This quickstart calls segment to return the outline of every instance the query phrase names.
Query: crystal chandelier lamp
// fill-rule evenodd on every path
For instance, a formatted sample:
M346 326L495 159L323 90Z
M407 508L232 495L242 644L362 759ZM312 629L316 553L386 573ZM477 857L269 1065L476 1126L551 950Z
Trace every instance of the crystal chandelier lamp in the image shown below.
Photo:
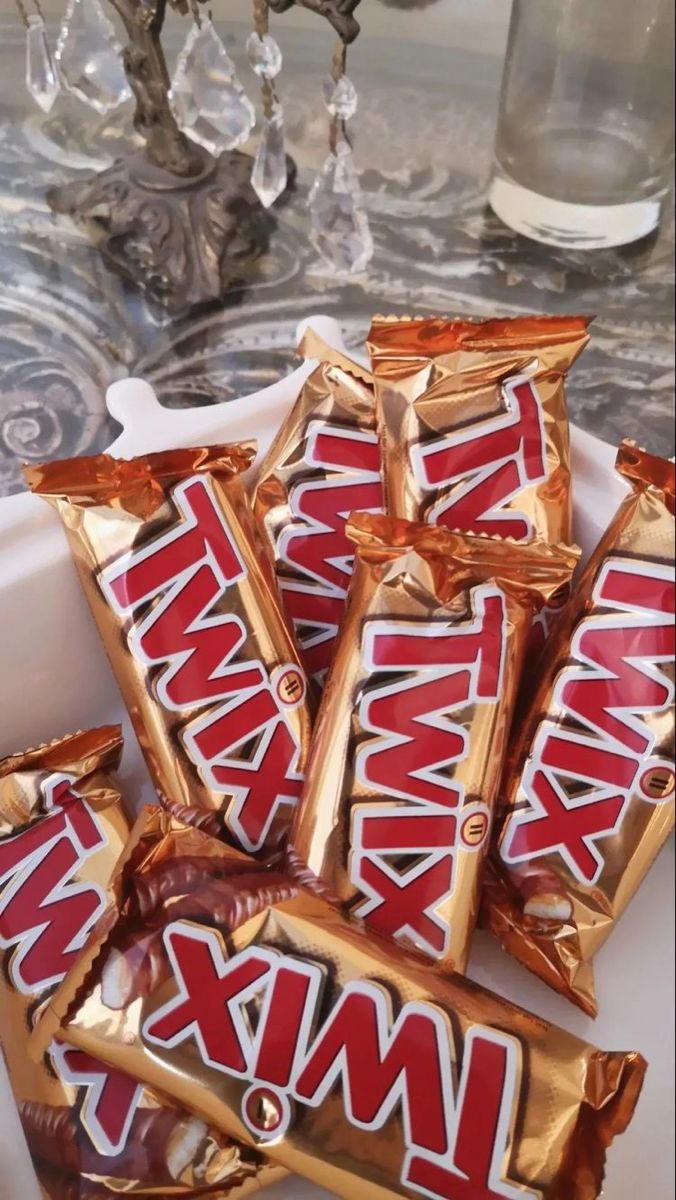
M53 56L39 9L34 17L22 1L21 8L27 30L27 82L37 102L47 112L63 86L104 115L132 94L135 102L134 126L143 138L144 148L94 177L51 188L48 198L53 209L84 223L111 265L170 309L178 311L219 298L232 283L245 281L254 258L265 251L274 222L268 209L287 187L288 160L284 150L283 114L276 87L282 54L268 30L269 13L283 13L298 4L325 18L340 39L325 97L329 115L330 154L310 196L310 238L321 255L337 270L362 270L373 251L346 124L356 107L356 94L344 71L346 47L360 32L354 14L360 0L253 0L254 30L247 45L250 65L258 78L261 96L258 148L254 162L239 149L256 123L256 113L236 75L235 68L214 25L207 0L107 0L122 22L128 43L122 51L106 11L106 0L70 0ZM168 5L193 20L172 81L169 76L161 38Z

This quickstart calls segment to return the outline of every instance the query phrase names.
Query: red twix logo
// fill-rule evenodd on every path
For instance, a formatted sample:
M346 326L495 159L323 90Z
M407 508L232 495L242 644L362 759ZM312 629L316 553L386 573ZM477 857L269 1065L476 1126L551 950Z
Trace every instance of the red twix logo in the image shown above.
M354 560L353 548L345 533L346 518L353 511L383 511L379 442L376 434L315 421L308 428L305 463L321 472L309 482L299 484L291 489L289 503L295 521L281 533L277 549L278 558L291 568L296 578L280 582L286 611L295 626L308 668L313 675L321 677L330 664Z
M297 769L301 747L287 713L304 700L305 682L296 665L283 666L270 677L264 664L256 660L239 661L237 655L247 641L248 630L238 615L215 612L218 601L245 576L247 570L206 477L196 476L177 486L172 494L180 520L163 534L107 569L102 578L103 590L113 610L123 617L142 607L145 613L128 633L129 648L138 660L150 666L165 666L153 684L160 703L171 712L188 713L209 707L207 713L186 725L181 738L208 789L233 797L225 818L234 837L250 853L262 848L279 807L296 804L302 781ZM247 759L242 753L254 740L255 748Z
M86 936L105 906L105 893L93 882L73 882L84 861L107 844L96 816L85 800L71 789L72 777L54 774L42 785L48 816L29 824L20 834L0 840L0 948L16 948L10 962L9 971L13 986L24 995L38 994L59 983L84 943Z
M450 493L434 504L427 516L429 522L457 529L523 539L533 535L532 523L526 514L506 509L507 504L526 487L546 480L548 472L542 403L534 382L527 376L517 376L504 382L502 389L507 408L506 414L471 426L466 430L447 434L427 444L412 447L411 457L415 478L421 487L430 491L457 485Z
M651 562L617 558L605 562L596 581L592 597L598 608L613 611L593 614L578 627L571 646L571 663L557 679L553 700L565 723L541 722L520 787L529 807L512 815L506 827L500 852L506 863L519 863L550 854L559 854L576 879L590 886L598 880L606 864L601 840L619 831L634 797L650 803L673 801L676 779L673 763L652 756L656 735L646 723L646 717L665 712L674 702L674 685L658 664L674 663L675 586L673 569Z
M365 629L361 658L370 677L359 706L359 725L373 736L360 745L355 762L355 777L362 787L387 800L358 804L352 818L350 879L367 900L355 913L380 931L394 937L408 937L433 958L446 954L450 937L448 922L436 911L455 889L455 863L459 845L476 851L485 843L489 828L489 812L483 804L464 805L464 789L450 770L466 758L472 749L465 726L451 717L471 704L495 704L501 696L506 617L503 594L489 585L474 591L475 616L469 622L450 624L375 621ZM415 864L400 872L393 863L403 856L415 856Z
M373 982L351 982L342 989L328 1014L320 1020L326 969L310 962L262 948L250 948L227 960L218 933L178 920L165 929L164 942L178 988L176 996L145 1021L144 1040L167 1050L193 1038L204 1062L218 1072L250 1082L242 1100L242 1120L259 1141L278 1138L294 1123L293 1102L315 1108L339 1088L347 1121L359 1129L377 1131L400 1109L404 1142L401 1169L402 1184L417 1193L440 1200L536 1200L540 1193L509 1181L509 1152L520 1092L521 1052L519 1041L493 1029L476 1025L465 1035L460 1076L456 1081L457 1053L450 1024L444 1014L430 1003L405 1003L394 1020L388 991ZM252 1001L259 1012L255 1030L250 1020ZM261 1128L259 1115L264 1098L267 1123Z
M12 985L23 995L37 997L61 982L106 903L105 892L93 882L75 882L78 872L89 856L105 850L108 844L102 828L89 803L72 788L72 777L58 773L47 778L41 786L47 815L31 824L15 836L0 840L0 948L16 949L8 967ZM125 1145L142 1089L126 1076L109 1069L82 1053L54 1044L50 1052L56 1073L62 1080L92 1089L82 1106L82 1122L98 1152L107 1155L117 1154Z
M108 1157L117 1156L125 1149L139 1103L143 1094L143 1086L128 1075L105 1066L83 1051L65 1046L59 1043L51 1043L50 1055L55 1072L59 1079L79 1089L83 1093L80 1108L80 1120L97 1152Z

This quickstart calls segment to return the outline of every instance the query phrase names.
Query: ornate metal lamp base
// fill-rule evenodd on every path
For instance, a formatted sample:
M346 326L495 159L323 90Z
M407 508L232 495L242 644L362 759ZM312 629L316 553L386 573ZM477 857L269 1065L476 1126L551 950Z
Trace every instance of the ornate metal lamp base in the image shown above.
M249 275L252 260L266 251L275 220L261 205L251 185L251 158L237 151L224 152L216 159L203 150L203 168L200 173L185 180L149 163L143 152L117 161L107 170L86 180L53 187L47 197L54 212L67 214L84 224L112 267L173 312L219 299L228 287Z

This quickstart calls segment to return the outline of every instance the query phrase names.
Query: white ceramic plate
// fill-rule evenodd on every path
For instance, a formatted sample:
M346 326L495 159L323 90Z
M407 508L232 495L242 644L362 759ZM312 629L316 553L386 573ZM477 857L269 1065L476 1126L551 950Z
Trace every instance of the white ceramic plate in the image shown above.
M472 977L499 993L607 1049L639 1049L651 1063L646 1086L631 1128L610 1150L605 1195L608 1200L634 1200L639 1193L655 1200L670 1200L675 1191L671 1138L674 1121L673 1087L674 935L673 893L674 857L672 841L664 851L615 935L597 959L597 981L601 1015L594 1023L504 955L488 935L478 935L470 969ZM0 501L0 756L81 728L123 719L123 706L73 569L59 524L45 504L25 495ZM173 412L162 410L148 385L134 379L115 384L107 396L110 410L125 428L112 448L123 457L153 449L255 437L265 450L296 396L308 366L261 393L212 408ZM625 489L613 473L614 448L574 429L576 537L588 555L617 507ZM0 1063L0 1190L3 1200L40 1200L11 1095ZM154 800L151 784L126 718L127 741L122 776L126 794L138 804ZM322 1200L328 1194L295 1178L267 1191L270 1200ZM329 318L312 318L310 322L332 344L340 346L340 328Z

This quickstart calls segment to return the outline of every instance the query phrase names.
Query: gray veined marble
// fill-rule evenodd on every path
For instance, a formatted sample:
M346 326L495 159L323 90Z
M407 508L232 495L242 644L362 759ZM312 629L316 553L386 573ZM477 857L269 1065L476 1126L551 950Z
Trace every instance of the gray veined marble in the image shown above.
M60 97L49 114L41 113L25 90L22 30L13 18L0 17L0 496L20 489L20 461L100 451L115 435L102 403L106 384L130 372L147 376L166 406L208 404L264 386L292 368L295 323L310 311L324 311L340 317L350 344L360 343L374 311L467 314L580 311L597 315L593 344L575 369L570 390L572 416L580 425L612 442L628 435L655 451L673 453L673 213L670 209L659 236L628 251L587 254L551 251L519 239L485 211L485 186L490 163L501 63L499 56L417 44L420 13L409 15L410 37L406 42L364 38L350 55L349 72L359 92L359 115L355 122L355 150L375 245L375 256L365 274L344 281L332 278L308 239L307 199L312 182L326 157L327 113L321 94L330 48L318 32L281 36L285 67L279 78L288 148L300 168L297 189L289 201L275 209L278 225L269 254L258 262L249 287L232 291L220 309L176 319L149 305L108 272L81 232L65 219L52 217L44 198L47 185L99 169L133 145L129 104L102 118L68 95ZM227 44L254 102L257 80L247 68L245 26Z

